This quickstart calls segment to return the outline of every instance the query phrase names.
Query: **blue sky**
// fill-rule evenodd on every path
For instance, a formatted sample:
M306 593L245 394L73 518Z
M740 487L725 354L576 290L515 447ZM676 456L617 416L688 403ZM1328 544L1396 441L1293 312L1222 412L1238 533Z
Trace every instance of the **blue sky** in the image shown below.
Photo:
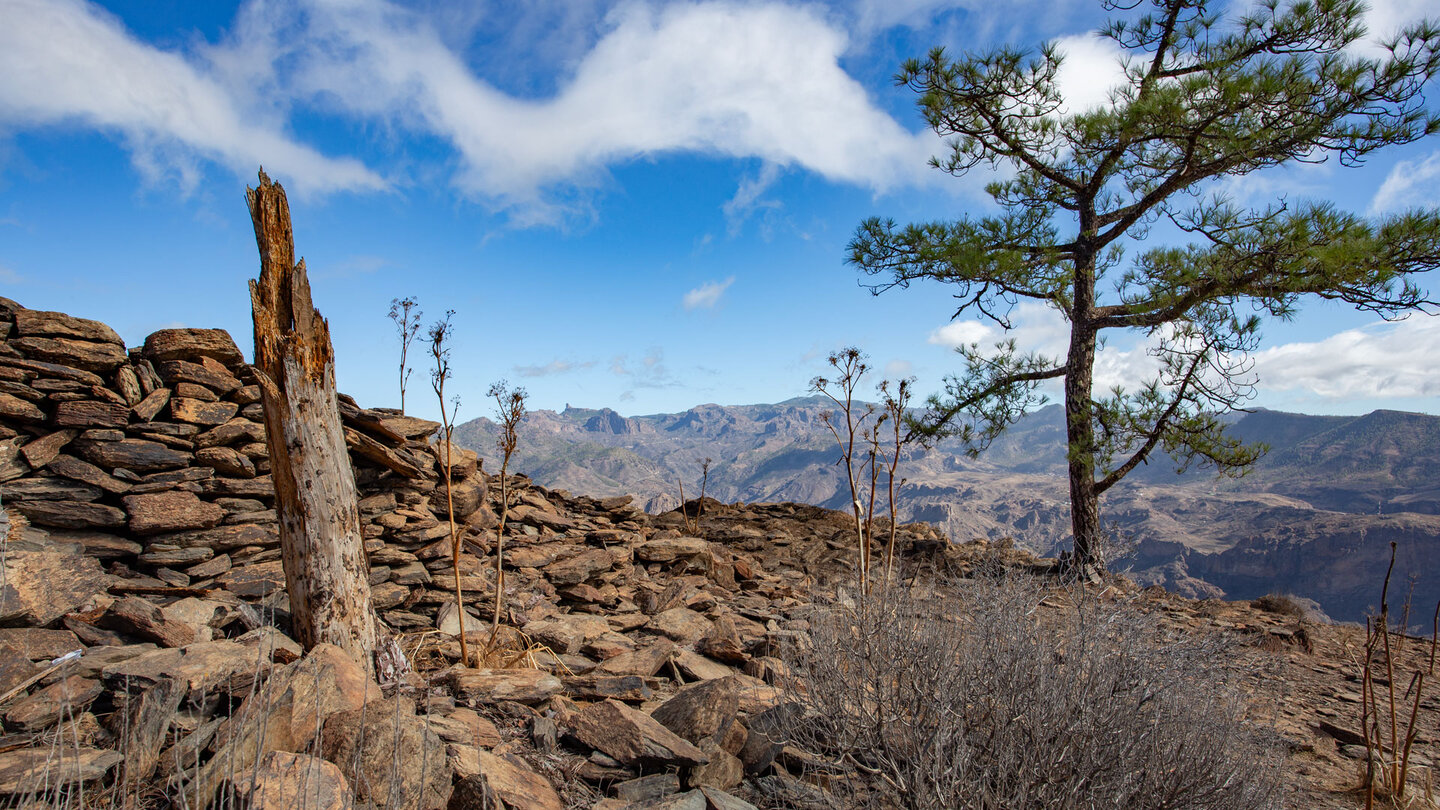
M842 259L857 222L874 214L919 221L987 210L982 170L957 180L925 167L938 142L922 127L909 92L890 84L899 61L941 43L957 50L1056 39L1069 55L1062 85L1078 105L1102 100L1117 54L1090 34L1103 15L1095 2L881 0L823 3L690 2L263 0L241 2L0 0L0 293L31 306L110 322L132 345L162 326L223 326L250 352L247 282L259 269L243 193L260 163L290 191L298 251L307 259L317 305L332 325L340 387L367 405L395 405L398 346L386 312L392 297L416 296L428 322L454 308L453 367L462 420L491 413L483 392L497 378L529 388L532 407L609 406L629 415L679 410L703 402L747 404L800 396L830 350L857 344L884 375L916 375L927 393L956 365L951 345L1000 336L978 320L949 321L954 305L945 288L921 285L873 298ZM1380 407L1440 413L1440 318L1419 316L1394 325L1332 305L1310 304L1294 322L1270 324L1256 362L1259 406L1319 413L1357 413ZM1393 149L1356 171L1329 163L1252 175L1226 188L1242 201L1325 198L1365 214L1433 204L1440 175L1440 138ZM1139 382L1146 367L1144 345L1121 336L1109 343L1096 376L1103 382ZM1063 348L1063 325L1041 310L1021 308L1016 338L1028 346ZM1370 27L1384 33L1421 17L1426 0L1374 2ZM415 346L407 410L434 415L427 360Z

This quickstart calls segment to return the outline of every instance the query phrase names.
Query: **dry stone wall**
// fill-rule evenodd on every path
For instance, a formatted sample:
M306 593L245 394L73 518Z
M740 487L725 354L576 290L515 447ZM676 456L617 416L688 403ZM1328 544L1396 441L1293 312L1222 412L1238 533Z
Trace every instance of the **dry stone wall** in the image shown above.
M374 605L406 659L387 671L394 710L354 713L346 700L371 700L331 647L305 653L285 635L288 612L259 388L232 336L215 329L162 329L131 349L105 324L0 299L0 672L0 718L5 732L32 741L0 750L0 802L37 783L45 736L65 720L79 741L59 783L167 796L254 792L254 779L227 783L226 762L257 762L278 791L293 777L339 779L334 789L385 804L355 763L372 759L389 769L395 752L350 745L368 724L407 716L422 760L406 806L520 806L553 808L591 804L617 808L670 795L686 807L749 807L725 792L770 768L779 747L746 743L745 726L778 704L776 651L804 628L789 612L805 608L814 581L850 569L854 548L844 515L792 504L726 506L709 500L699 526L679 513L648 516L624 497L597 499L546 490L514 475L506 538L506 607L493 640L494 544L500 489L473 452L455 448L451 499L440 484L443 450L430 441L437 424L338 398L356 480ZM315 739L319 718L283 726L300 683L313 690L327 684L325 735ZM480 669L457 664L462 614L473 646L488 653ZM698 681L726 684L691 696L651 719L678 686ZM936 539L924 526L906 528L901 543ZM458 561L451 558L451 522L464 541ZM454 597L457 571L465 605Z
M142 347L128 350L115 331L97 321L27 309L12 300L0 299L0 480L0 501L32 528L28 536L52 549L77 551L126 581L122 589L223 588L244 597L264 597L281 583L276 517L259 389L233 338L218 329L166 329L149 336ZM437 425L389 411L362 409L342 395L339 401L361 491L367 549L377 559L371 578L381 602L392 608L409 598L409 588L431 580L425 562L437 559L436 543L449 541L443 498L434 498L439 472L437 451L426 441ZM456 451L454 516L463 534L475 539L493 516L481 508L487 482L473 453Z

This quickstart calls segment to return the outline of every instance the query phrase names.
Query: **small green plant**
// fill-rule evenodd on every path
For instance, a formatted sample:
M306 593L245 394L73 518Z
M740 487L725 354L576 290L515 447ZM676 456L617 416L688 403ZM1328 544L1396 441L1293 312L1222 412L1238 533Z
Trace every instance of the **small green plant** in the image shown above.
M887 459L888 508L889 516L889 535L886 552L886 583L890 585L893 575L894 557L898 520L896 506L896 474L905 440L901 431L907 412L915 378L900 379L891 390L891 380L882 380L876 388L880 395L885 418L889 418L893 439Z
M1427 681L1434 681L1437 644L1440 639L1440 602L1436 607L1428 655L1412 656L1406 673L1408 601L1399 628L1391 628L1388 600L1388 592L1395 561L1396 543L1392 541L1390 561L1382 587L1379 614L1368 621L1362 673L1361 726L1367 755L1363 786L1368 810L1376 806L1376 799L1387 799L1396 807L1436 807L1433 794L1418 800L1410 788L1411 755L1420 727L1419 718ZM1397 695L1397 675L1408 687Z
M500 473L501 494L500 498L501 510L496 531L496 555L495 560L496 590L491 639L492 643L497 635L503 608L504 588L503 555L503 537L508 514L510 495L508 487L508 466L518 443L518 426L525 416L527 391L520 387L511 389L506 381L502 380L491 385L488 395L496 401L496 413L501 432L496 445L503 458Z
M422 313L418 307L416 299L409 297L392 299L388 317L394 322L400 342L399 383L400 402L399 409L403 415L405 407L405 396L408 380L413 369L408 366L408 351L420 328Z
M443 443L443 461L441 468L446 490L448 523L452 554L452 563L462 662L468 666L471 660L465 635L465 612L460 570L461 541L454 517L452 482L453 450L452 439L455 415L460 403L458 394L447 403L444 386L450 377L450 343L453 336L453 310L448 310L444 317L433 324L428 333L434 366L431 373L432 387L439 402L442 425L440 439Z
M702 478L696 512L692 520L684 498L683 479L677 479L680 493L679 499L680 503L679 507L686 531L693 535L698 535L700 518L703 513L709 471L713 460L708 457L701 461Z
M856 531L859 555L857 568L862 590L868 590L870 553L870 540L864 515L860 478L865 473L864 460L856 467L856 441L865 441L866 423L876 412L875 405L867 403L862 409L855 400L855 394L863 377L870 368L863 353L855 347L847 347L829 355L827 361L835 370L835 377L817 376L811 380L810 391L827 396L840 410L823 412L820 416L821 421L832 434L841 450L841 458L850 495L850 504Z

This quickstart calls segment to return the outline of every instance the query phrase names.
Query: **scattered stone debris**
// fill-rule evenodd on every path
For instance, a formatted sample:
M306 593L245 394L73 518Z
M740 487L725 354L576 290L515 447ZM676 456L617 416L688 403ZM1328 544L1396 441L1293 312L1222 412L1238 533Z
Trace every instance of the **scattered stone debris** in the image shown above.
M289 615L258 383L234 341L221 329L166 329L131 350L103 323L30 309L0 297L0 494L5 516L0 599L0 804L63 790L202 805L223 792L260 809L303 807L542 808L683 808L737 810L769 803L804 754L784 745L794 707L783 700L784 648L805 636L805 615L822 593L843 602L855 552L849 517L805 504L707 504L696 532L680 512L649 516L624 497L599 499L547 490L515 475L505 541L505 610L492 633L500 483L471 450L455 450L453 508L446 505L431 422L338 398L356 478L374 604L404 661L392 661L383 690L333 646L303 652L287 635ZM1350 806L1337 798L1357 769L1345 730L1357 724L1356 632L1233 603L1197 602L1107 578L1100 591L1159 613L1177 630L1216 630L1252 640L1254 700L1294 749L1296 792L1309 806ZM1049 572L1054 564L1008 546L950 543L931 526L913 523L899 528L899 577L990 575L1001 569ZM458 574L465 603L457 606L450 543L451 520L463 541ZM484 660L460 662L461 617L469 645ZM1437 732L1429 727L1417 751L1432 757Z

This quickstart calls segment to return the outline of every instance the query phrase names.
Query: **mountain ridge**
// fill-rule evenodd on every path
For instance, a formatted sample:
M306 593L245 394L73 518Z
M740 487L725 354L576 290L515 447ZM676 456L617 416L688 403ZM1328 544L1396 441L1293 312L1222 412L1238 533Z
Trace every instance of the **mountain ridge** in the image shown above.
M1243 440L1269 443L1271 450L1241 479L1225 479L1203 470L1176 475L1173 460L1161 457L1144 464L1108 495L1103 510L1136 578L1193 596L1251 598L1272 590L1290 590L1318 600L1335 618L1358 619L1370 605L1372 580L1381 576L1389 538L1399 543L1401 565L1420 572L1440 558L1440 416L1382 410L1358 416L1308 415L1258 409L1234 415L1231 431ZM698 496L704 459L712 459L705 493L722 501L811 503L829 508L848 508L849 497L834 440L818 419L833 403L817 395L734 407L705 403L678 413L625 416L607 407L532 411L520 427L520 445L510 467L544 486L598 496L631 495L651 513L676 507L682 478L687 498ZM924 453L908 449L902 458L896 508L901 520L932 522L954 540L1010 538L1038 553L1053 554L1068 542L1069 522L1060 407L1054 404L1028 415L973 460L952 440ZM495 424L483 417L456 426L455 441L484 455L493 455ZM1417 597L1439 598L1440 587L1424 585ZM876 513L885 511L884 476Z

